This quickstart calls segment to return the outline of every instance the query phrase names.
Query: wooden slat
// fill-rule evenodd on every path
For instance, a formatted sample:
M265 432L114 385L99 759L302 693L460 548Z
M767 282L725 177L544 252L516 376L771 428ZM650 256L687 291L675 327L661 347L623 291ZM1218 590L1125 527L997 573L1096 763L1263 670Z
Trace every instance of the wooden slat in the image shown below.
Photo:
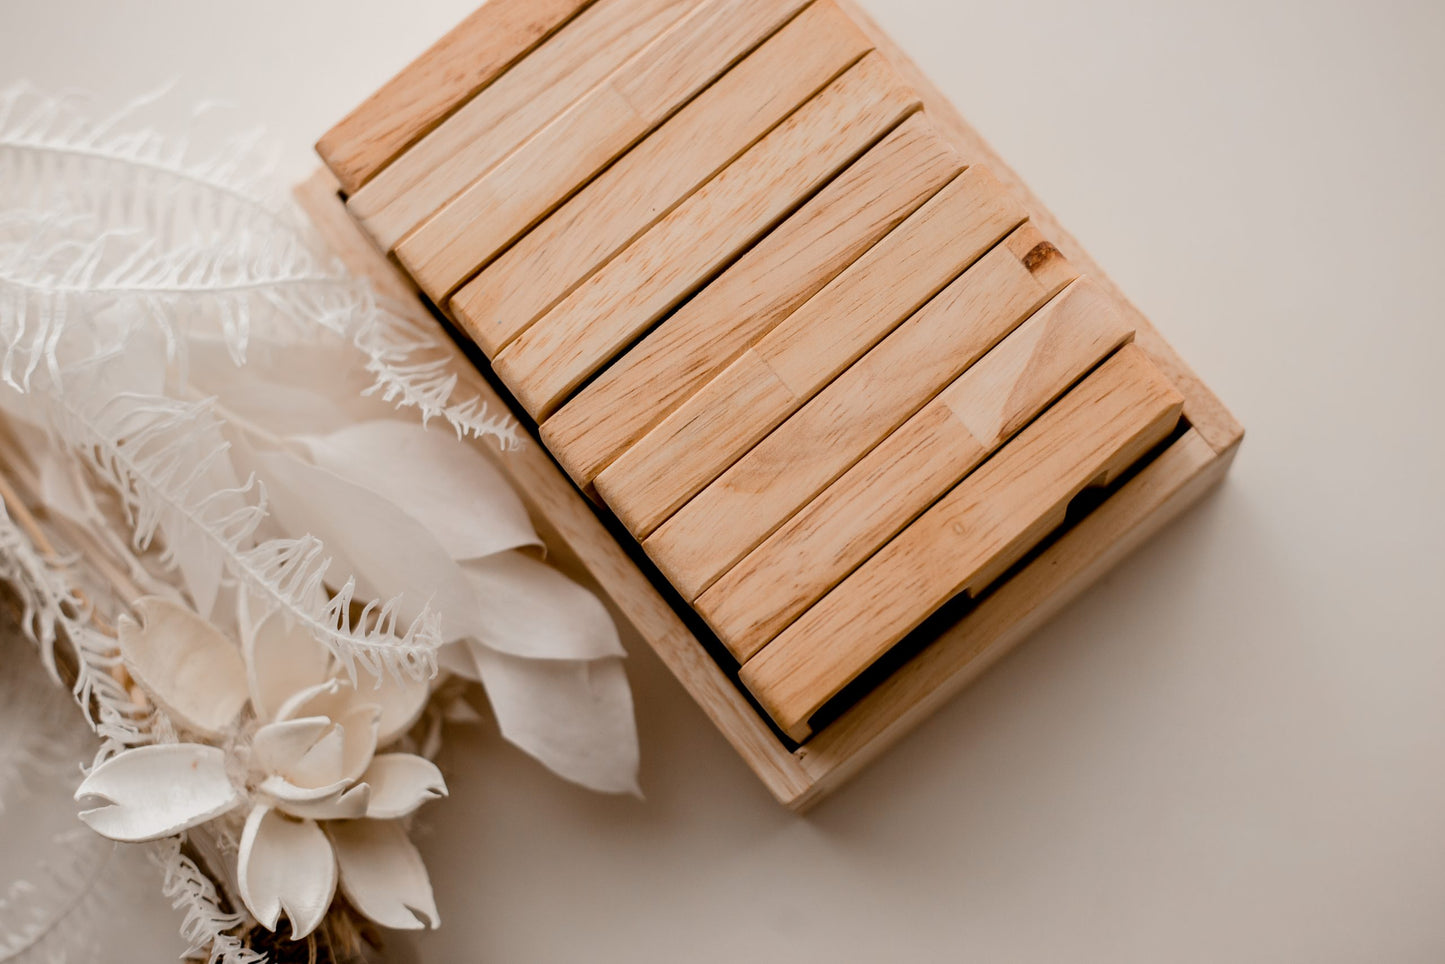
M479 173L479 178L396 245L396 256L423 289L439 304L534 224L560 205L616 158L788 21L804 6L807 0L707 0L493 168Z
M1032 225L1024 224L695 497L646 541L646 550L685 599L693 602L719 577L1077 276L1071 267Z
M614 462L596 481L598 492L635 536L644 539L854 361L938 293L1024 219L1023 209L1003 193L987 170L971 167Z
M464 106L349 198L348 208L382 249L391 251L400 240L623 65L696 6L697 0L599 0Z
M316 150L347 193L352 195L390 163L576 15L593 0L489 0L343 119L317 142Z
M509 249L455 295L449 307L489 358L493 356L603 265L870 50L871 44L831 0L820 0L800 15Z
M586 488L610 462L761 337L820 290L964 168L961 159L937 137L924 114L911 117L655 330L600 375L540 427L543 439L578 484Z
M742 668L742 680L780 727L796 740L808 736L808 720L828 701L942 605L962 593L978 594L1063 521L1069 502L1087 487L1110 482L1168 435L1178 421L1184 399L1138 348L1127 346L807 612Z
M743 252L891 130L917 105L913 95L881 58L869 55L780 125L501 352L494 361L496 370L535 418L544 419L580 383Z
M1042 309L795 516L697 600L697 607L740 663L747 661L775 636L1086 373L1134 334L1110 298L1084 279Z

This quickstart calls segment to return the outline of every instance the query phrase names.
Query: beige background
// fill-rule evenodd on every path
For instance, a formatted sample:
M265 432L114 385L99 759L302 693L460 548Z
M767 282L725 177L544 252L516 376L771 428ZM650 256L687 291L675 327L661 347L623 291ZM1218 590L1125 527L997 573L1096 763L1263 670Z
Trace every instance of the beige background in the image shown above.
M557 782L488 732L454 737L447 759L454 797L429 811L423 843L440 896L445 928L396 953L397 960L519 962L740 961L1437 962L1445 959L1445 633L1440 624L1444 543L1440 277L1445 183L1445 6L1437 2L1214 2L873 0L867 3L1234 408L1252 433L1228 487L1155 541L891 755L806 822L777 809L649 652L631 640L648 801L598 799ZM275 132L288 176L307 172L314 137L468 10L473 0L280 2L0 0L0 84L19 77L124 95L177 79L176 118L190 101L218 97Z

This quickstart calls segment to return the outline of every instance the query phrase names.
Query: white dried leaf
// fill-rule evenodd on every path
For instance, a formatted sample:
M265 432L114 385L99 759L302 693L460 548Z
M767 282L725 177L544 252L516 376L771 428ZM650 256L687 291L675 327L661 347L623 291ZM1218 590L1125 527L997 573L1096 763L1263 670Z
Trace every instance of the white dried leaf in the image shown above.
M408 816L427 802L447 795L446 783L439 769L430 761L414 754L395 753L376 756L360 780L371 787L371 799L365 815L371 819L395 819Z
M254 606L244 600L239 607L248 686L253 709L260 720L272 720L286 701L301 691L325 682L333 676L331 653L305 629L291 622L285 612L277 610L256 625L251 624L250 614Z
M468 581L478 601L481 627L475 639L494 651L529 659L588 661L625 655L612 617L597 597L547 564L521 552L510 552L462 564Z
M388 500L324 468L312 465L286 451L257 453L254 460L263 472L273 516L291 532L307 532L321 540L347 572L354 573L363 592L375 598L400 594L399 613L402 623L410 622L428 608L442 615L443 638L457 638L475 633L477 624L476 603L462 572L435 537L409 513Z
M325 718L332 722L339 733L335 775L329 778L349 783L358 779L373 757L377 744L380 715L379 707L366 701L349 683L341 680L332 680L298 694L284 704L277 715L280 721L307 718ZM315 787L323 784L308 780L298 785ZM331 770L318 770L317 774L330 775Z
M505 738L566 779L599 792L641 794L637 782L639 752L632 700L621 660L609 659L582 662L529 660L492 651L474 642L466 645Z
M151 596L134 603L142 624L123 616L118 625L118 643L127 669L153 700L164 709L176 725L188 728L209 739L217 738L236 720L248 699L244 661L234 645L210 623L176 602Z
M268 807L258 806L249 813L241 838L238 857L238 888L243 901L259 922L269 930L275 931L282 913L290 920L293 940L302 940L318 927L330 906L336 889L338 872L332 845L315 821L292 819Z
M541 546L523 503L495 465L471 444L457 440L454 434L416 424L392 420L352 425L330 434L299 439L320 466L404 508L438 540L453 560L475 559L526 546Z
M242 798L227 776L224 752L218 748L191 744L165 744L130 749L96 766L74 794L77 801L92 797L105 801L105 805L80 812L80 818L99 833L116 841L135 842L160 839L204 823L238 806Z
M439 926L439 918L428 874L419 853L409 839L403 826L397 821L360 820L335 822L327 825L327 831L335 848L336 859L340 867L342 892L357 910L378 924L395 929L419 929Z

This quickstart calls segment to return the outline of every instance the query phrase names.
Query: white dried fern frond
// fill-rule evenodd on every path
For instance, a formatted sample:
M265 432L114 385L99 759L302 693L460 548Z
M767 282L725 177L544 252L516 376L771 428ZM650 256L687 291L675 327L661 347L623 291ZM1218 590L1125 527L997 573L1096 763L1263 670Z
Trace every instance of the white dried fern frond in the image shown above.
M90 213L98 218L103 229L143 224L155 229L154 236L169 244L189 236L260 228L293 230L298 222L288 206L271 190L272 157L262 150L263 138L256 130L227 138L216 150L200 155L186 139L170 136L143 124L143 111L165 95L164 89L134 99L109 114L99 113L87 97L51 95L21 81L0 92L0 154L6 176L0 180L0 206L11 210L24 207Z
M0 503L0 577L19 597L25 617L21 627L39 647L48 671L59 680L55 647L62 643L71 647L76 677L71 691L102 743L101 756L153 741L151 712L134 701L112 672L121 663L113 641L95 630L87 609L64 568L47 563Z
M279 609L326 644L353 675L357 665L371 672L425 680L436 673L436 652L442 643L439 616L427 608L400 634L397 616L400 601L371 602L353 619L355 580L350 578L334 593L327 592L325 580L332 563L320 541L311 537L256 541L257 531L267 516L263 487L253 479L239 488L212 488L213 469L230 450L210 401L184 402L161 396L122 394L85 404L74 395L61 394L54 399L56 438L71 447L103 482L120 495L139 551L145 551L158 534L163 537L166 564L178 565L177 547L201 540L219 556L226 572L269 610Z
M416 408L425 424L435 418L443 418L461 438L493 439L505 450L517 450L524 442L514 419L505 412L495 412L479 392L464 390L462 372L468 362L437 326L425 331L378 307L367 317L355 335L355 344L366 355L366 368L375 380L369 393L401 408Z
M329 646L355 682L357 666L373 675L428 680L437 674L437 653L442 643L440 614L425 608L402 633L399 621L401 597L361 604L356 598L356 579L350 578L333 593L323 593L324 578L332 562L320 540L308 535L298 539L272 539L240 554L239 560L247 586L278 607L285 607L287 615ZM324 607L318 611L305 601L329 595Z
M83 611L84 607L74 590L59 573L54 571L42 560L29 539L13 521L0 500L0 581L9 586L17 597L21 610L20 626L38 647L45 669L55 681L60 682L55 650L61 630L71 621L72 615Z
M137 114L155 97L138 99L107 118L94 116L80 99L45 96L22 84L0 91L0 207L10 220L28 218L38 223L0 230L0 294L7 302L0 345L13 353L17 341L31 350L25 359L4 358L4 371L33 370L43 349L54 364L53 344L71 312L121 308L112 316L128 326L144 321L162 326L174 351L182 331L215 331L240 361L251 338L292 339L324 330L345 333L370 302L370 292L317 249L291 206L269 200L268 161L260 154L256 135L232 138L212 156L199 160L186 142L137 125Z
M43 363L58 372L61 341L73 313L89 317L105 312L122 336L145 324L163 334L173 357L190 336L221 338L238 364L244 363L247 347L256 337L283 344L330 334L343 335L372 307L369 291L312 252L300 235L281 231L263 238L254 232L198 237L177 245L165 246L145 227L102 230L88 215L35 215L20 238L15 217L0 237L0 375L14 387L28 391L33 373Z
M138 116L159 94L137 99L109 116L95 116L84 99L44 95L22 83L0 92L0 212L38 211L51 222L40 233L31 225L9 230L0 222L0 319L0 377L24 386L40 364L55 365L57 344L70 311L118 305L140 309L117 317L146 319L163 330L173 353L184 344L177 332L217 332L239 364L252 337L284 341L316 329L353 336L375 381L373 393L400 408L415 408L425 420L442 417L461 435L495 439L505 448L521 444L514 422L452 377L466 361L440 330L401 325L377 305L367 282L347 276L336 261L318 250L312 234L291 205L271 199L269 167L254 133L232 139L212 156L198 159L187 142L139 125Z
M231 932L245 925L245 917L222 910L215 885L182 850L182 837L173 837L156 842L152 847L152 860L164 873L162 892L183 915L180 931L182 938L189 943L187 955L208 954L208 964L262 964L268 959L263 955L246 947Z

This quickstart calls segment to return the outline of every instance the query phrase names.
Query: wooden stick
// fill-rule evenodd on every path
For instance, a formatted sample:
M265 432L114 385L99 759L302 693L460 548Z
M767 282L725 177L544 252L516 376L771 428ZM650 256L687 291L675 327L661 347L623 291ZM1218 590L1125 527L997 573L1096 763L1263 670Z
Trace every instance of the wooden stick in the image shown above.
M501 161L672 26L693 6L696 0L599 0L481 92L349 198L348 208L382 249L390 252L403 237L441 209L480 176Z
M829 594L743 667L742 679L779 726L796 739L809 734L808 720L828 701L942 605L961 593L978 594L1063 521L1069 502L1087 487L1108 483L1169 434L1178 421L1184 399L1138 348L1126 347Z
M925 115L915 114L654 331L590 383L541 427L542 438L578 484L586 488L608 464L759 339L808 300L963 170L962 160L937 137Z
M523 238L464 287L451 301L452 314L465 320L468 332L489 357L493 357L534 321L645 232L871 49L871 44L831 0L822 0L811 6Z
M7 476L6 471L0 470L0 502L3 502L10 516L28 537L45 561L54 564L60 561L54 545L26 503L18 494ZM9 465L2 468L13 470Z
M496 370L535 418L545 419L573 389L759 239L885 135L916 107L916 99L882 59L871 54L814 98L516 340L495 359Z
M347 193L354 193L392 161L588 5L593 0L489 0L320 138L315 148Z
M1025 224L856 363L664 524L647 540L646 550L685 598L692 602L742 558L1076 277L1072 268L1032 225Z
M937 294L1025 218L1021 207L1001 191L987 170L971 167L652 431L597 478L598 491L636 537L643 539L852 363Z
M422 289L439 304L513 242L779 28L804 6L807 0L706 0L546 127L489 171L478 171L479 179L396 245L396 255Z
M1018 430L1134 334L1114 304L1087 280L1076 283L1013 333L906 424L890 436L697 599L697 607L740 663L747 661L808 608L982 462Z

